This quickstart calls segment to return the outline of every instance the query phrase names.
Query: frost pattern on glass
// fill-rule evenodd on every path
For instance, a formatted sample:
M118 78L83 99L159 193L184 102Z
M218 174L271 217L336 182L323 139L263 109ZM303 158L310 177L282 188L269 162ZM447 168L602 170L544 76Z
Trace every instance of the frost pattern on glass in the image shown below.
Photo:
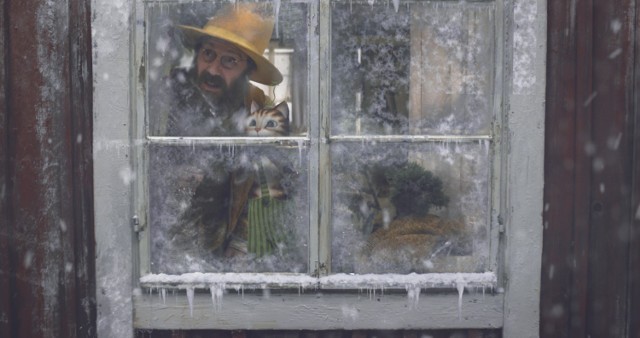
M237 147L217 146L212 147L152 145L149 150L149 219L151 235L151 271L155 273L218 272L307 272L308 242L308 213L307 170L300 165L306 164L307 151L303 150L303 162L298 148L280 148L269 146Z
M177 25L203 27L212 16L224 7L234 4L226 1L175 3L146 3L147 20L146 27L146 48L144 68L140 70L141 81L146 81L148 134L155 136L174 136L168 131L170 106L176 102L175 93L175 82L185 81L182 75L194 66L194 52L183 45L183 37ZM263 54L280 70L284 78L282 83L276 86L268 86L252 83L262 90L269 100L278 103L284 100L288 102L291 113L291 135L301 135L307 132L308 117L307 112L307 20L307 5L303 3L283 3L272 9L274 4L263 2L265 15L274 16L275 25L269 49ZM220 135L214 125L216 121L201 120L181 121L185 125L180 128L191 132L178 136L230 136ZM188 105L189 109L208 109L206 103ZM216 135L212 135L211 130L216 130ZM248 0L239 2L256 3Z
M404 144L387 143L377 144L367 142L362 143L336 144L332 146L333 211L332 268L333 272L354 273L388 273L483 272L487 269L489 253L489 151L482 143Z
M464 135L485 134L489 132L493 104L494 50L494 5L490 3L446 3L440 2L408 3L404 6L389 6L385 0L369 4L355 2L334 5L332 13L332 135L409 134L449 134Z
M514 92L518 94L524 94L530 92L536 82L536 77L533 69L535 65L537 43L536 34L537 6L537 2L531 1L514 1L514 16L515 26L513 40L513 84Z

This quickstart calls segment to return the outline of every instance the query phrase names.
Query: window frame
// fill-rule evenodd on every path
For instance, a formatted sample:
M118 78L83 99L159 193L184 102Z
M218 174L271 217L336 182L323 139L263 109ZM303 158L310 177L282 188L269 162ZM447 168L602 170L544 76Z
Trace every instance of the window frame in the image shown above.
M304 289L295 286L305 277L293 276L294 283L264 283L259 275L256 283L227 284L221 312L212 303L212 294L192 291L209 285L195 282L139 283L149 259L137 253L148 249L146 233L145 204L138 198L146 189L146 152L143 145L134 141L144 134L145 114L136 113L144 110L144 85L137 79L145 60L140 41L144 41L144 0L133 0L129 8L131 20L114 31L116 44L113 50L102 51L99 44L112 42L105 35L96 37L95 54L115 54L117 59L96 58L94 66L96 101L94 152L97 156L95 161L98 304L107 308L114 307L122 295L114 295L116 290L124 292L126 300L121 306L125 314L109 314L99 310L99 335L107 335L114 325L122 329L369 329L419 328L423 329L504 327L505 332L537 332L538 306L542 229L542 172L544 104L544 55L546 43L546 1L538 0L535 5L540 15L524 28L534 30L538 43L533 49L535 63L530 71L538 81L523 90L514 85L512 69L518 58L513 35L518 35L514 12L524 0L494 0L496 21L494 107L495 117L492 132L501 148L493 154L491 182L491 238L500 239L501 245L490 244L495 281L486 284L468 285L462 297L454 286L460 275L442 276L446 282L431 285L432 279L424 280L422 297L428 299L417 306L407 296L410 290L408 283L379 284L379 279L369 283L363 280L346 287L331 284L330 276L318 278L303 283ZM320 34L309 34L309 46L317 46L320 64L314 67L309 62L309 133L307 143L318 150L309 152L309 163L320 163L309 174L309 187L318 187L319 194L310 194L310 202L320 213L311 215L309 242L320 244L309 252L309 262L331 262L331 233L330 218L331 204L321 202L312 196L331 196L330 176L319 177L325 168L329 168L329 142L337 137L329 135L330 115L331 81L326 76L331 70L330 23L331 0L309 1L310 13L309 31L319 30ZM123 9L105 0L93 0L97 9L93 26L104 27L123 23L122 18L108 16ZM126 96L128 107L114 107L107 94ZM165 289L179 290L177 301L167 302ZM120 183L129 175L134 175L130 185ZM380 321L379 311L384 311L389 320ZM527 170L527 180L522 180L521 170ZM110 326L100 326L102 317ZM319 313L325 320L317 321Z

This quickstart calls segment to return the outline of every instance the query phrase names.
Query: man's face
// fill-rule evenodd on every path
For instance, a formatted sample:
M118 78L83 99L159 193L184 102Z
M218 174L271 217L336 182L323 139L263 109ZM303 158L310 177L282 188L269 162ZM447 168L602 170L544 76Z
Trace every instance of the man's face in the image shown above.
M224 96L236 96L242 94L232 92L240 88L239 84L243 79L248 67L248 58L246 54L229 44L216 39L210 39L203 42L196 57L196 61L197 79L198 85L203 92L208 94L217 101L223 101L231 98Z

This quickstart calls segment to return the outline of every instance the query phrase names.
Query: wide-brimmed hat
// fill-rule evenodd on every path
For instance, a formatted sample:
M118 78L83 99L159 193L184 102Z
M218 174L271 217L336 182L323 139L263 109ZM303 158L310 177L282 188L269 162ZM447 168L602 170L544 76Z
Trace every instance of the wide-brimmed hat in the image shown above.
M264 51L268 48L274 25L274 21L255 12L253 6L249 4L239 5L230 5L221 10L201 28L182 25L177 26L183 31L185 47L194 48L201 38L212 37L228 42L248 55L255 63L257 67L249 76L249 80L268 85L278 85L282 80L282 74L270 61L263 56Z

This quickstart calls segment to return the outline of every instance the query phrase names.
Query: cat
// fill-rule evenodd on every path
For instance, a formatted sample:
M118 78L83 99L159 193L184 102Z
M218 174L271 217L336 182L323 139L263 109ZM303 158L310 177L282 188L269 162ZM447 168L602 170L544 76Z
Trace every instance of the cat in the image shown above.
M289 109L286 101L283 101L272 108L261 108L254 102L252 102L250 113L247 117L245 123L245 135L252 137L282 137L289 136ZM254 165L256 181L251 191L250 197L257 198L268 195L274 198L284 198L286 195L279 183L282 177L281 170L266 155L261 155L254 161ZM259 182L268 181L266 185Z
M259 108L255 102L252 102L250 114L248 115L245 127L245 135L256 137L268 137L289 136L289 110L287 102L284 101L272 108Z
M287 195L281 184L283 177L282 166L276 165L272 160L276 154L272 152L272 156L268 156L269 149L259 148L259 155L253 160L254 174L254 181L249 193L247 218L248 230L247 250L258 257L271 254L279 250L287 239L283 224L288 204L285 200ZM245 135L255 137L281 137L289 135L289 109L287 103L284 101L272 108L259 108L253 101L245 126Z

